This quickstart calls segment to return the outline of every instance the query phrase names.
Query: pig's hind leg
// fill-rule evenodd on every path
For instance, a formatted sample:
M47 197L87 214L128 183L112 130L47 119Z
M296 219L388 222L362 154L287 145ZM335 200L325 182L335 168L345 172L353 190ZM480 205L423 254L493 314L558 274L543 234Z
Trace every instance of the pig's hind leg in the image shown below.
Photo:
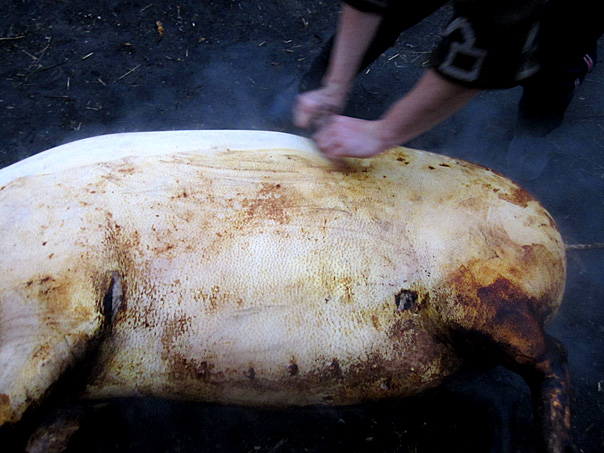
M566 349L562 343L545 333L542 323L532 309L529 303L507 301L501 304L494 304L497 308L480 328L468 330L462 329L457 331L459 342L466 345L478 359L493 360L521 376L529 386L532 396L534 417L540 451L550 453L564 453L576 451L571 438L571 424L569 404L569 395L570 379L568 370Z

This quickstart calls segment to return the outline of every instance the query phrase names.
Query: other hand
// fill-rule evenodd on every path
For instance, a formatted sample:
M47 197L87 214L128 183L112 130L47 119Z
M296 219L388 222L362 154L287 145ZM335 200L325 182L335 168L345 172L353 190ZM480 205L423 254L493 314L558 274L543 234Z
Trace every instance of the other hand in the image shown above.
M306 92L298 95L293 112L293 118L295 126L307 129L312 128L319 128L325 122L326 118L334 114L340 113L343 109L346 102L347 94L347 87L331 84L318 89Z

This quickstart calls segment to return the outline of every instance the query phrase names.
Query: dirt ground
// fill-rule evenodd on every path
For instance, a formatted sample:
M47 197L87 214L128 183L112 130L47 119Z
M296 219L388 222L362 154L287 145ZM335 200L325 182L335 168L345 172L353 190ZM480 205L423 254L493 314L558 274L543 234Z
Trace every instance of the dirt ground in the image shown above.
M111 0L3 0L0 6L0 168L65 142L102 134L138 131L197 129L263 129L293 131L283 115L297 81L333 30L339 5L335 0L316 1L238 0L199 1ZM69 452L321 452L325 451L372 452L431 452L444 451L489 452L494 444L506 452L532 452L530 398L524 382L501 368L486 375L471 377L423 397L407 401L342 409L315 409L274 411L145 400L127 400L97 405L69 446ZM569 107L564 125L536 144L533 157L509 155L519 89L484 93L459 114L413 141L409 146L471 160L490 167L518 181L550 210L568 244L604 243L604 65L600 62ZM604 452L604 248L569 250L569 273L564 306L548 330L568 346L573 380L573 421L575 438L582 452ZM448 12L445 8L404 34L398 43L359 77L347 114L374 119L397 97L409 89L421 73Z

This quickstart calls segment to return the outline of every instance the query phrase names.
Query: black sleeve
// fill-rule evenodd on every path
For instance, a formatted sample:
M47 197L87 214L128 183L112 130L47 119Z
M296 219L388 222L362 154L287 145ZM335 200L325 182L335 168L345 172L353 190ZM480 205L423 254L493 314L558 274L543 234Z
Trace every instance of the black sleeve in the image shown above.
M517 85L521 81L534 74L539 68L537 58L540 12L544 0L458 0L453 2L454 16L443 32L441 40L431 57L432 68L445 77L463 85L478 88L505 88Z
M360 11L364 12L368 12L382 14L384 13L388 4L389 0L345 0L342 2Z

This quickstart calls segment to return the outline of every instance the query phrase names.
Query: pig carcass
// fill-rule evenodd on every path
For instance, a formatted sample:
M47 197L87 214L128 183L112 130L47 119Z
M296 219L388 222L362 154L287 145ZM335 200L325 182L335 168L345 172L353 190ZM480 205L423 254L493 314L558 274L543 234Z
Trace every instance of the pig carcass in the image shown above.
M286 134L256 131L183 131L107 135L69 143L0 170L0 425L18 422L29 407L35 407L71 367L84 360L93 361L82 397L97 398L141 395L258 406L311 405L341 405L414 395L436 386L460 369L465 359L501 364L523 376L533 393L536 420L545 451L558 452L571 447L565 347L544 332L544 323L554 315L563 297L566 267L564 244L552 218L533 196L503 176L473 163L399 147L370 160L348 160L336 165L322 157L307 139Z

